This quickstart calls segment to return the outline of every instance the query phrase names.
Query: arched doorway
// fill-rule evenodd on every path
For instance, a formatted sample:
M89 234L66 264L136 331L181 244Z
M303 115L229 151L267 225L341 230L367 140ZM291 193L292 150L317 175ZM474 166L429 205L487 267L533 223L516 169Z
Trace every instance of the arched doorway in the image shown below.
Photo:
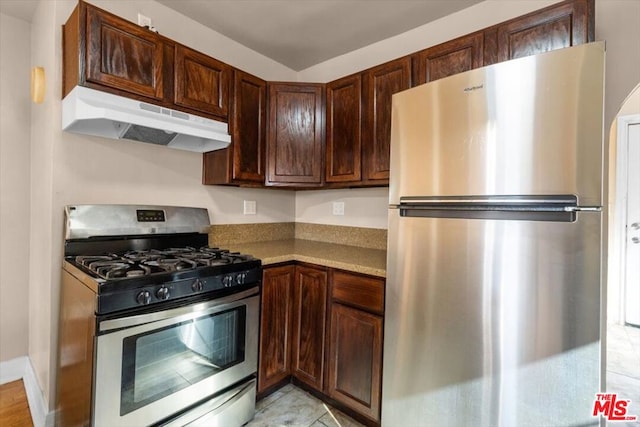
M607 364L606 368L607 392L619 393L620 397L632 400L628 413L640 416L640 83L627 98L612 125L610 133L609 168L608 274L607 307Z

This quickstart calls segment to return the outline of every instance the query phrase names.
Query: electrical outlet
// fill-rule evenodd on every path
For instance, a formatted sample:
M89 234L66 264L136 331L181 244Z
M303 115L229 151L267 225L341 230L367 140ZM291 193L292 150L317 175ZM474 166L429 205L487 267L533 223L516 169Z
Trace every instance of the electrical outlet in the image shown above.
M345 211L345 203L343 202L333 202L333 215L339 216L343 216Z
M255 215L257 211L257 205L256 201L254 201L244 200L244 211L243 211L245 215Z
M152 26L152 23L151 18L148 17L140 13L138 13L138 25L144 27L149 28L149 30Z

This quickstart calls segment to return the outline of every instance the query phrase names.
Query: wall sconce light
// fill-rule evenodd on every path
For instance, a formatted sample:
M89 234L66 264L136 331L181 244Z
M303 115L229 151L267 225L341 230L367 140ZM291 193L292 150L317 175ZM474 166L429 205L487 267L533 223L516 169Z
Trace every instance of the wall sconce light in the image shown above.
M46 83L45 75L45 71L43 67L38 66L36 67L32 67L31 72L31 98L34 103L39 104L43 103L45 97Z

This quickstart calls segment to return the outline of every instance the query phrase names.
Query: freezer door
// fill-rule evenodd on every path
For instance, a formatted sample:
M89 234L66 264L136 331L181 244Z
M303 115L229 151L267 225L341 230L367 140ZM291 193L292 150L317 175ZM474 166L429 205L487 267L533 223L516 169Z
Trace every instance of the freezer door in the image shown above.
M528 221L417 217L400 217L400 209L390 209L385 323L382 426L495 426L568 427L598 425L598 419L591 417L595 395L599 390L600 359L601 212L579 212L573 222Z
M600 42L583 45L500 63L438 80L394 95L392 105L390 204L398 204L401 196L540 195L577 195L580 206L602 206L603 134L603 90L604 44Z

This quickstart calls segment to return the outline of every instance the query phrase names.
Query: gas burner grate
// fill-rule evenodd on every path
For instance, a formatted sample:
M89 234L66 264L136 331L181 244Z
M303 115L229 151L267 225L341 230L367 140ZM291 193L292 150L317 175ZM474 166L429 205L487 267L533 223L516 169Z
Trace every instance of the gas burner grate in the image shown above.
M122 255L121 257L135 262L148 261L162 258L165 255L149 251L130 251Z
M111 261L112 262L118 260L118 257L115 255L103 255L99 256L79 256L75 257L75 261L79 264L88 267L93 263L98 262L107 262Z
M75 262L102 279L121 279L141 277L159 273L170 273L195 269L202 267L212 267L238 263L253 260L253 256L245 255L218 248L202 247L197 249L190 246L183 247L173 247L162 249L136 250L127 251L122 254L111 254L84 256L75 256Z
M127 278L138 277L145 276L151 273L151 269L147 266L135 264L126 264L123 266L114 266L103 272L104 277L108 279Z
M181 258L191 260L195 262L199 265L210 266L220 265L224 265L232 263L234 261L227 255L228 251L215 250L205 251L200 248L200 251L191 253L185 253L180 255Z
M160 254L166 256L179 256L183 254L189 253L196 252L196 249L192 247L184 247L180 248L168 248L160 250L153 249L149 252L156 254Z
M188 259L182 258L160 258L155 260L143 261L140 263L143 265L156 267L167 272L172 272L193 269L198 266L197 262Z

